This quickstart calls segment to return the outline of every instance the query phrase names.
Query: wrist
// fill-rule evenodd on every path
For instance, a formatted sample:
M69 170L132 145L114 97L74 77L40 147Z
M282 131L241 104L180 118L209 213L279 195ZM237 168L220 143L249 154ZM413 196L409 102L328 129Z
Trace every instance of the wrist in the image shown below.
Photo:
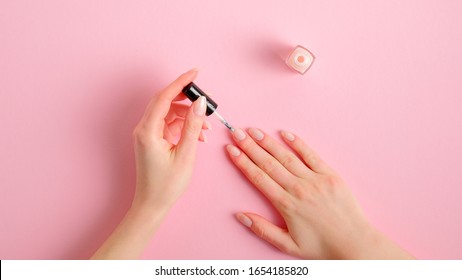
M363 237L362 244L359 246L360 250L354 254L353 253L352 259L374 259L378 260L391 259L416 259L403 249L377 229L370 224Z
M354 256L354 259L381 259L379 256L379 252L382 250L383 246L386 246L386 239L384 235L374 227L371 225L369 225L366 230L362 239L359 252Z
M369 259L374 258L371 253L376 247L378 243L381 243L381 237L376 229L370 225L366 220L353 226L354 230L349 232L349 233L338 238L336 245L331 248L332 250L330 253L330 258L337 259Z
M168 212L173 205L174 205L174 201L167 196L163 194L159 194L155 192L151 193L150 191L146 191L142 188L137 187L137 190L134 197L132 202L131 209L138 211L142 210L149 212Z
M157 203L153 201L142 199L144 200L137 199L135 198L132 203L131 207L128 211L127 216L140 218L144 220L149 223L160 223L167 214L171 207L167 205Z

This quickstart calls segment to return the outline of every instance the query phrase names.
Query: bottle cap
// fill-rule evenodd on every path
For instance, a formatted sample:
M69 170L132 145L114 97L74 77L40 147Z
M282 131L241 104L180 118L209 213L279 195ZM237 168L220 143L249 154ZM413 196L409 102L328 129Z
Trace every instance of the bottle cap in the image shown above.
M187 98L193 102L199 98L200 96L204 96L206 99L207 108L206 112L206 116L208 116L214 113L218 106L218 104L213 100L205 93L195 84L192 82L187 85L187 86L183 88L182 92L186 95Z

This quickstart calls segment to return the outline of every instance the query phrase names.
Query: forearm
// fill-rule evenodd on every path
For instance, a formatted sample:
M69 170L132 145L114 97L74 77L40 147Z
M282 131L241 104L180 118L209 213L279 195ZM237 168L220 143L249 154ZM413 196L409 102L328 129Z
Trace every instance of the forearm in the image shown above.
M154 209L150 206L143 205L139 206L132 206L121 222L109 237L90 259L138 259L146 246L161 223L167 212L167 209Z

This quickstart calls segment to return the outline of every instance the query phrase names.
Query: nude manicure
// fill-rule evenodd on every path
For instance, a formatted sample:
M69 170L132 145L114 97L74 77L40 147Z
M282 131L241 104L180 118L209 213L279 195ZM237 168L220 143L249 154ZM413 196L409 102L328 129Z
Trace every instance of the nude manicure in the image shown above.
M236 157L240 155L241 154L240 150L236 147L232 145L229 145L226 147L228 151L231 155Z
M199 68L195 67L197 68L193 68L186 72L186 73L193 72L198 72L199 70Z
M241 223L247 227L251 227L252 225L252 220L247 216L241 213L238 213L236 216L236 217Z
M249 129L249 133L254 139L259 141L263 139L264 137L264 136L263 132L258 129L254 128L250 128L252 129Z
M239 129L235 129L235 132L234 130L233 134L236 139L240 141L244 139L245 139L246 135L244 131L243 130L238 128Z
M289 141L294 141L295 139L295 135L287 131L282 131L281 134L283 137Z
M194 102L193 109L194 113L198 116L203 116L205 115L206 105L206 101L205 97L201 96Z

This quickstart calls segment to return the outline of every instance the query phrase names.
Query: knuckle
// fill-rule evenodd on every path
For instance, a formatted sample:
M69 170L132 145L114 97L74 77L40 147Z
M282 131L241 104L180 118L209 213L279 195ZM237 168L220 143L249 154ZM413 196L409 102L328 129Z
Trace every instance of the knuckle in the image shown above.
M281 197L280 197L277 203L278 207L281 211L282 212L288 214L288 213L292 213L296 210L296 206L293 200L288 196L283 196Z
M241 144L239 144L242 149L248 151L254 149L252 140L249 139L249 137L245 137L247 138L245 139L244 140L239 143Z
M275 160L270 158L269 158L267 159L266 159L262 162L261 167L264 171L268 173L272 173L275 169L276 167L277 169L277 164Z
M269 239L269 235L267 231L263 227L259 226L255 226L254 229L254 233L259 237L262 239L267 240Z
M295 164L296 160L298 160L298 159L294 154L290 153L289 153L281 159L281 164L284 166L291 166Z
M337 176L331 175L327 175L325 178L325 183L326 187L335 188L341 185L342 184L342 180Z
M152 143L152 139L150 134L146 132L147 131L139 127L136 127L133 132L132 134L135 144L144 147L148 146Z
M308 193L306 188L301 182L297 180L297 181L293 183L290 187L291 192L295 197L299 199L304 200L308 198Z
M263 184L265 180L265 176L267 176L261 171L259 170L254 173L250 175L250 179L253 184L258 186L263 185Z
M306 155L305 155L307 162L308 162L312 165L316 165L318 162L318 158L316 154L315 154L311 151L307 151Z
M170 101L164 94L160 94L156 96L154 100L154 103L170 103Z
M193 134L197 133L201 130L203 123L199 121L188 121L190 122L186 122L185 125L186 133Z
M139 132L138 127L134 127L136 128L132 131L132 137L133 139L137 139L139 136Z
M325 179L321 181L323 185L319 186L319 190L326 195L331 196L337 196L340 191L343 181L337 176L328 175L323 178Z

